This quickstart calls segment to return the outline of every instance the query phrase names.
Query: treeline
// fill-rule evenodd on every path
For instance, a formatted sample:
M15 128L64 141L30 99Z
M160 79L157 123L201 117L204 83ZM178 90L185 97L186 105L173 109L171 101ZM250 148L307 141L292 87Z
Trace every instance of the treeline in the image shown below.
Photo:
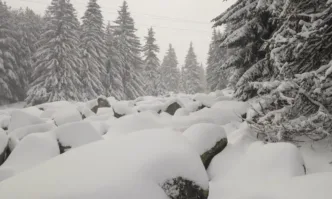
M225 31L219 39L220 51L226 51L228 56L218 68L222 71L229 70L233 71L229 86L235 89L235 95L239 100L255 100L251 114L246 118L258 132L258 136L268 141L301 141L309 139L317 141L330 136L332 129L332 52L332 0L251 0L245 1L239 0L226 11L214 19L215 27L224 25Z
M140 40L136 33L135 23L129 11L128 5L125 1L118 11L118 17L114 22L105 24L101 10L96 0L89 0L86 11L80 22L77 17L75 9L69 0L52 0L43 17L34 13L31 9L19 10L12 9L4 2L0 0L0 105L11 103L25 100L30 106L42 103L63 100L83 101L95 98L100 95L112 96L120 100L129 100L145 95L162 95L171 92L180 92L193 93L205 91L205 86L204 68L198 62L191 43L182 71L179 67L175 51L171 44L162 62L158 59L159 47L156 41L154 29L150 28L147 35L144 39L144 45L141 45Z

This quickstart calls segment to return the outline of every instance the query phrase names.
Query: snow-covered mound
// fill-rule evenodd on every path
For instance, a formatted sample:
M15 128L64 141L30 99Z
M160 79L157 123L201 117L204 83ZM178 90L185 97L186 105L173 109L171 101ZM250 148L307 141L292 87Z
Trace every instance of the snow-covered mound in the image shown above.
M60 147L60 152L62 153L70 149L74 148L93 142L98 141L103 139L99 132L92 126L90 122L86 122L82 121L84 122L76 122L63 125L54 130L54 132L59 143Z
M111 195L117 198L135 199L139 198L164 199L168 198L166 194L180 194L181 190L175 186L168 190L163 184L179 177L191 181L198 187L203 190L208 190L208 178L200 159L199 155L192 149L183 136L171 131L149 130L150 131L138 132L130 135L108 140L98 142L72 150L45 163L28 171L15 176L5 181L0 184L0 198L7 198L24 199L28 198L41 199L89 199L93 198L104 199L109 199ZM163 191L162 187L167 190Z
M5 155L6 157L5 151L8 145L8 141L9 139L5 132L5 131L0 128L0 166L2 165L5 160Z
M38 124L27 126L22 127L18 128L13 131L9 133L10 140L9 144L10 150L13 150L20 141L21 140L26 136L33 133L41 133L50 131L56 127L53 123L41 123L43 124Z
M247 151L243 154L241 154L235 165L234 163L232 168L228 167L228 172L223 171L223 177L213 178L210 184L210 192L209 199L230 198L243 198L254 193L259 193L266 184L272 186L279 183L290 180L293 177L305 175L306 171L303 159L297 147L291 144L286 143L266 144L259 142L255 142L248 147ZM220 154L230 153L235 156L237 150L227 150L227 148ZM223 161L226 162L233 157L229 155L223 155Z
M81 121L82 120L82 116L81 114L76 107L65 107L67 108L62 108L57 110L53 115L53 118L56 125L59 126L70 123L75 122Z
M14 130L19 128L28 126L33 125L45 123L46 122L42 119L34 115L33 115L21 110L13 110L11 113L11 117L10 122L8 128L8 132L12 132Z
M109 123L110 125L107 135L108 136L122 135L130 133L137 131L148 129L154 129L163 128L167 126L167 121L156 113L148 111L145 112L137 113L125 116L113 121Z
M19 145L14 149L5 162L0 168L0 182L20 172L27 170L56 156L59 155L59 149L58 144L55 137L53 133L37 133L26 136Z
M201 124L196 124L187 129L183 134L189 141L190 145L191 143L200 155L202 155L203 154L215 146L221 139L226 138L226 135L224 130L221 126L213 124L203 123Z
M192 126L183 133L183 134L194 147L200 155L205 168L208 168L212 159L224 149L227 145L227 139L225 131L221 126L214 124L197 124Z

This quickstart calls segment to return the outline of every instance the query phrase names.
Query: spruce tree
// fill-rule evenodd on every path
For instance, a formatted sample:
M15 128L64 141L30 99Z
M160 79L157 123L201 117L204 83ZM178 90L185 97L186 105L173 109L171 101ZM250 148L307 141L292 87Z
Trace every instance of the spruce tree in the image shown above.
M249 99L253 93L246 93L247 81L241 81L242 76L247 76L246 71L251 70L255 70L256 75L250 75L250 78L260 78L263 76L269 74L263 74L261 68L257 70L253 68L260 68L253 65L259 61L261 61L261 63L265 61L266 52L260 50L264 40L269 39L275 30L278 22L275 20L276 8L279 8L284 2L284 0L276 1L272 1L250 0L246 1L238 0L227 10L213 20L215 23L214 27L226 25L226 29L221 41L220 47L226 48L233 54L228 54L227 59L222 65L222 69L230 69L235 70L236 76L231 80L236 82L236 96L243 100Z
M20 45L18 39L18 35L14 27L15 21L6 4L0 0L0 105L16 102L24 99L24 82L19 76L24 72L24 68L19 65L20 63L19 55L20 49Z
M203 92L203 87L201 81L201 75L200 71L201 71L199 64L198 64L196 55L194 52L193 44L191 43L190 42L190 47L188 51L188 53L185 60L185 64L183 70L184 90L185 88L186 93L191 94L193 94Z
M106 36L107 55L106 66L107 74L106 85L107 95L112 96L119 100L121 100L125 98L124 93L124 89L122 81L123 68L121 67L123 66L122 61L124 59L118 50L118 44L116 39L114 39L113 35L113 31L110 23L109 22L106 28Z
M162 91L163 87L160 80L161 75L159 69L160 71L160 61L158 57L157 58L157 53L159 53L159 47L156 43L155 34L154 30L151 27L148 31L148 36L145 37L146 44L143 46L144 60L144 75L146 87L145 88L147 95L156 96L157 96L163 93Z
M166 90L171 92L175 92L175 93L179 91L180 72L178 68L178 62L176 54L174 49L170 43L169 47L168 51L167 51L162 63L161 68L160 70L162 75L161 77L162 83L165 87Z
M24 89L27 93L28 87L32 80L32 64L33 60L32 59L33 55L36 51L36 43L39 39L44 25L44 20L43 22L42 17L36 14L31 10L31 9L27 8L24 10L21 9L13 12L12 11L15 23L15 29L20 46L19 53L19 64L24 70L21 71L20 78L24 83Z
M79 74L79 68L82 64L80 59L79 40L78 29L79 31L79 24L73 6L69 0L52 0L51 4L48 8L47 12L46 25L45 30L42 34L40 39L37 43L38 49L34 55L34 59L36 60L33 65L33 79L34 79L28 92L27 103L33 105L48 102L63 100L82 100L82 83Z
M204 92L207 90L206 72L205 71L204 65L201 63L199 67L200 80L203 93Z
M145 95L144 87L144 83L142 73L143 65L140 53L141 53L141 47L139 39L135 33L136 31L134 21L128 9L128 5L126 1L124 1L118 12L119 16L115 22L114 31L114 37L118 45L119 52L122 56L122 61L121 59L123 73L122 74L122 81L124 92L125 99L129 99L128 100L137 98L137 97Z
M102 94L105 94L105 90L103 82L106 76L105 60L106 58L106 47L104 38L104 31L103 18L100 7L97 3L97 0L89 0L86 12L82 18L82 33L80 37L81 44L80 48L82 51L82 60L83 64L81 67L80 75L82 79L83 87L83 93L85 99L93 99Z
M220 43L219 41L221 38L221 33L215 29L214 28L212 36L212 40L210 44L208 55L206 75L207 86L209 91L221 90L225 88L227 84L226 70L221 67L226 58L227 54L226 50L225 48L221 48L219 47Z

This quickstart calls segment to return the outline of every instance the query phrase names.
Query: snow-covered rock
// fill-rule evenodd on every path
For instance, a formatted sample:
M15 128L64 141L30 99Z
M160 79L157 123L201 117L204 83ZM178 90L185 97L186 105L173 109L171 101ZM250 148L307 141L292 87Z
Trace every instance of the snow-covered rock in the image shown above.
M20 110L27 113L31 115L33 115L37 117L40 117L43 112L43 111L38 108L39 107L34 106L30 107L21 109Z
M208 120L216 124L223 125L227 124L231 122L242 122L242 120L240 116L236 114L232 111L223 111L222 109L216 108L204 108L204 109L194 112L190 114L190 117L201 118L205 118L203 119Z
M59 126L70 123L75 122L81 121L82 120L82 116L80 112L78 111L76 107L65 107L67 108L58 109L53 115L53 119L56 125Z
M178 196L183 193L182 187L177 184L169 187L164 184L180 177L191 182L196 187L190 187L192 194L201 195L203 190L208 190L208 178L203 165L198 154L193 150L182 135L171 131L159 131L151 130L120 137L116 139L105 140L81 147L70 151L28 171L15 176L5 181L0 184L0 198L7 198L24 199L28 198L41 199L89 199L94 198L103 199L116 198L135 199L139 198L152 199L166 199L171 195L177 198L182 198L186 196Z
M36 116L30 114L26 112L19 110L13 110L11 113L11 117L10 122L8 128L8 132L11 132L16 129L32 125L41 124L45 123L46 122L42 119Z
M63 125L55 129L54 132L59 143L60 147L60 152L63 153L70 149L74 148L93 142L98 141L103 139L99 132L92 126L90 122L87 122L84 121L80 122L76 122Z
M206 169L209 165L214 156L215 156L219 153L226 147L227 143L227 139L225 131L220 125L204 123L200 124L196 124L187 129L183 134L188 140L190 144L192 144L197 151L201 157L202 161Z
M115 102L112 107L114 112L114 116L117 118L119 118L123 116L132 114L137 112L134 108L134 103L131 101L118 101L120 102Z
M212 107L212 108L221 110L223 113L224 114L234 114L240 116L246 113L250 106L247 102L233 101L222 101L215 103Z
M145 112L137 113L129 115L127 115L116 120L111 121L108 126L110 126L108 131L107 136L112 136L123 135L138 131L149 129L155 129L167 127L167 123L165 119L157 114L157 113L147 111Z
M50 131L56 127L53 123L41 123L43 124L38 124L27 126L23 126L25 127L18 128L9 133L9 139L10 137L9 143L9 147L11 151L13 150L20 141L21 140L26 136L33 133L41 133Z
M0 129L8 129L8 128L10 121L10 115L5 114L1 114L0 112Z
M243 152L240 147L233 146L232 144L230 149L227 148L219 155L223 156L223 160L224 162L228 160L232 161L232 168L229 164L227 167L219 167L218 169L222 174L217 177L213 176L210 185L210 194L209 198L213 199L226 198L242 198L261 191L263 187L267 184L273 185L282 183L289 180L293 177L305 175L305 168L303 159L297 147L291 144L285 143L265 144L261 142L254 142ZM217 168L214 165L209 172ZM214 160L221 161L217 156ZM233 156L238 157L238 158L232 160ZM215 164L213 160L211 165Z
M8 141L9 139L7 135L4 130L3 131L0 127L0 166L2 165L5 160L6 156L6 150L8 145Z
M11 153L8 158L2 166L0 166L0 182L20 172L27 170L56 156L59 155L59 149L58 144L55 137L52 133L35 133L37 134L32 134L25 137L21 142ZM33 176L30 180L35 178Z
M183 108L178 109L175 113L174 116L188 116L190 113L187 109Z

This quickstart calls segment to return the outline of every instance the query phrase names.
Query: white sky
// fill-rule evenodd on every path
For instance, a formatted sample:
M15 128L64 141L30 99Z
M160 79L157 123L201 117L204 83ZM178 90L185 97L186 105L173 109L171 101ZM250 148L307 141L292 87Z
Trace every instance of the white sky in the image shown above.
M229 0L225 2L222 0L127 0L129 5L129 9L135 21L138 30L137 34L141 39L144 45L143 38L147 33L147 29L152 26L155 29L157 41L160 47L161 51L159 56L162 62L164 54L168 47L169 43L172 43L176 51L180 65L182 66L191 40L194 44L195 51L198 57L198 61L206 64L207 55L212 32L210 21L230 6L236 0ZM9 6L14 8L25 7L29 7L38 13L43 14L47 6L50 4L51 0L5 0ZM105 22L110 20L111 22L115 20L117 16L117 11L122 4L123 0L97 0L102 9ZM85 11L88 0L71 0L78 13L78 16L81 17Z

